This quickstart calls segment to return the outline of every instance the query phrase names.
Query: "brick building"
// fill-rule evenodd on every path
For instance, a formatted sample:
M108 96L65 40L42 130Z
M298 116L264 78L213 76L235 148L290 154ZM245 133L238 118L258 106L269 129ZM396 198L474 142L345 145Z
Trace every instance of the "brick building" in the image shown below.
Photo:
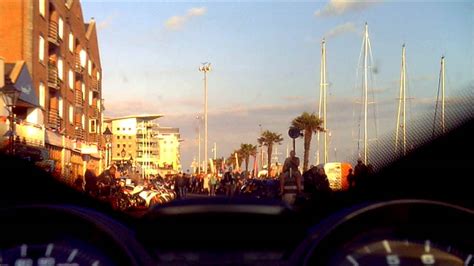
M49 152L49 159L54 160L57 172L61 172L62 176L73 178L84 173L86 167L97 172L101 171L101 162L103 143L101 135L102 114L103 106L101 99L101 66L95 20L84 23L80 0L1 0L0 5L0 55L7 62L24 61L31 76L32 87L38 98L39 108L30 108L26 115L31 123L43 126L45 134L44 145ZM17 107L14 112L18 118L23 113Z

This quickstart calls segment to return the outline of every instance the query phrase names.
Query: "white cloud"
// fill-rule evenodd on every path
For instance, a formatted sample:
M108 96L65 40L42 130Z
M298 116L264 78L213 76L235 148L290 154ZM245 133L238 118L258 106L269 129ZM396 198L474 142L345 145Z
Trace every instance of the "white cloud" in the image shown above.
M173 16L166 21L165 23L165 27L169 30L177 30L181 29L192 17L204 16L207 11L207 7L195 7L190 9L189 9L185 15L178 16Z
M316 11L314 14L318 17L323 17L336 16L341 15L348 12L357 11L365 9L381 1L378 0L371 0L373 1L365 0L330 0L328 4L321 9Z
M355 25L351 22L347 22L347 23L342 24L335 27L329 30L324 36L328 39L333 38L346 33L355 32L356 30L356 29Z

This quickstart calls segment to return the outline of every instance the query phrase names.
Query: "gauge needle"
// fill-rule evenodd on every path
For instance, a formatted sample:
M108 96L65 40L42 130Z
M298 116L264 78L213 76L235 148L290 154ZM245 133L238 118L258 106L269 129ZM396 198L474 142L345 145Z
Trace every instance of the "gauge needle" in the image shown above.
M67 260L67 262L72 262L78 251L78 249L73 249L69 256Z
M21 247L21 255L22 257L26 257L27 253L27 245L25 244L24 243Z
M382 242L385 249L386 249L387 253L391 253L391 251L392 253L391 248L388 241L387 240L383 240L383 242Z
M354 265L352 266L357 266L359 265L357 261L350 255L347 255L346 257L348 261L352 263Z
M48 243L45 254L46 257L50 257L51 254L54 247L54 244L50 243L49 245Z

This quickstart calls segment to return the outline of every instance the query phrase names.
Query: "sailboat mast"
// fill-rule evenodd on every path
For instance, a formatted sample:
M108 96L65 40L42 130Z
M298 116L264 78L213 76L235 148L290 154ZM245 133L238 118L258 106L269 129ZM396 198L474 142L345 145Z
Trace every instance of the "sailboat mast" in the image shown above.
M365 26L364 43L364 163L367 164L367 156L368 150L367 152L368 140L368 25L366 22Z
M442 133L445 133L445 58L446 57L442 56L441 61L441 72L442 86L442 90L441 109L441 121Z
M323 91L323 118L324 140L324 148L323 152L324 156L324 163L328 163L328 145L327 118L327 92L326 71L326 48L325 41L323 38L322 47L322 73L323 81L322 79L323 87L322 85Z
M405 44L403 44L402 49L402 60L401 65L400 82L399 99L397 118L396 130L395 145L395 152L398 153L399 138L400 130L402 134L402 146L403 156L406 152L406 71L405 50L406 52Z

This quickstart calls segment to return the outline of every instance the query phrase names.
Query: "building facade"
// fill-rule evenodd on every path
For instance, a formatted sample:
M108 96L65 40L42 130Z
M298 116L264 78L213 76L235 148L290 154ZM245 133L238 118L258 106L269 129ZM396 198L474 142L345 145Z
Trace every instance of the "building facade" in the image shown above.
M182 171L181 163L180 142L182 141L180 137L179 128L163 127L159 127L159 140L160 154L159 163L161 167L166 168L170 168L176 171Z
M0 55L7 62L24 61L26 68L31 76L31 87L38 100L38 106L26 111L14 110L17 117L24 116L29 123L40 126L44 129L44 145L48 152L49 159L54 161L56 172L71 179L83 174L87 168L97 173L101 171L101 165L103 142L101 135L102 129L102 74L95 20L84 23L81 6L79 0L0 0L0 35L2 40L0 44Z
M118 166L119 168L124 169L128 166L133 166L144 176L151 174L161 173L160 169L174 170L176 172L181 170L180 155L180 140L179 129L175 128L160 127L159 124L153 121L163 116L158 114L156 115L133 115L129 116L105 119L104 127L107 127L112 133L110 147L107 157L110 157L110 163Z

